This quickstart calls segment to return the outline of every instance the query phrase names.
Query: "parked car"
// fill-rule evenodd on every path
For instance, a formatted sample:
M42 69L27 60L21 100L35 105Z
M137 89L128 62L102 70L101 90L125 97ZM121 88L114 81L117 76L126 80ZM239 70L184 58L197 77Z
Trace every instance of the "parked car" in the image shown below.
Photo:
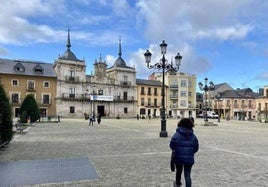
M213 119L218 118L218 116L215 112L211 111L207 111L207 116L208 118L212 118Z
M213 111L207 111L207 118L212 118L213 119L218 118L218 115ZM204 118L205 117L205 113L206 112L197 114L197 118Z

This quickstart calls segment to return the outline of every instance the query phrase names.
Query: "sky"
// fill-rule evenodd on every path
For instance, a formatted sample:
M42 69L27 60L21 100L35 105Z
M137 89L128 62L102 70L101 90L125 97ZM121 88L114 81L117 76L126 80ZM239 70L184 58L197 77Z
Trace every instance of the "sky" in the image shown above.
M122 49L122 57L128 66L135 67L137 72L137 78L147 79L152 72L162 72L155 69L148 69L145 64L144 53L148 48L152 54L152 64L159 62L162 56L159 46L163 39L168 44L166 56L169 64L178 52L183 56L179 71L184 73L195 74L198 82L204 83L205 76L215 84L226 83L235 89L240 88L250 88L256 92L268 84L268 0L167 0L42 0L0 0L0 58L15 59L22 59L52 63L65 52L68 30L70 28L71 49L78 59L85 59L88 75L94 71L93 66L95 59L102 57L110 68L118 56L119 48L119 39L121 39Z

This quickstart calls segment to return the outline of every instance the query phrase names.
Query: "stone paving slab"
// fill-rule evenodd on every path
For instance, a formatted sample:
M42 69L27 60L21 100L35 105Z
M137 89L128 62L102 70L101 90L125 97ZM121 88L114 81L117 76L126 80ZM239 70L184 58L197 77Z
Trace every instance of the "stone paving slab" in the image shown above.
M77 157L73 158L69 158L49 159L27 160L23 160L12 162L0 162L0 187L13 187L27 185L31 185L49 183L74 182L75 181L98 179L98 175L87 157Z
M60 123L47 123L37 124L29 129L27 133L20 135L16 135L14 139L9 146L0 152L0 162L14 162L22 160L52 159L59 158L86 157L90 159L99 176L98 180L86 180L67 182L59 182L42 184L36 186L54 186L67 187L76 186L80 187L87 186L92 186L117 187L115 186L167 187L171 186L174 179L175 173L170 172L169 163L170 155L169 142L171 137L175 131L178 120L172 119L167 119L167 129L169 136L168 138L159 138L160 126L160 119L147 120L125 119L116 120L103 118L101 126L94 125L89 127L88 122L82 119L62 119ZM259 187L266 187L268 183L268 124L243 121L222 121L216 126L203 126L203 121L197 118L196 122L195 133L199 139L200 149L196 156L196 162L192 170L192 175L193 187L212 187L216 186L233 187L241 186L246 187L258 186ZM216 123L218 120L210 120Z

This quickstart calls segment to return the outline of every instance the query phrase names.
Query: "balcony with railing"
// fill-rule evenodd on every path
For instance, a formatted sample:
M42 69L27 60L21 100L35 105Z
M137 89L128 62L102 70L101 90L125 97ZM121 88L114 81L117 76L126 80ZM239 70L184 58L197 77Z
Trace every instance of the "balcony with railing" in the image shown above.
M65 81L71 83L76 83L80 81L78 76L65 76Z
M172 109L177 109L178 108L178 104L176 102L175 104L171 104L170 107Z
M127 88L131 87L131 82L129 81L120 81L120 86L123 87Z
M173 90L175 89L176 91L178 89L178 85L170 85L169 88Z
M170 99L178 99L178 94L170 94Z
M90 101L90 95L88 94L75 94L67 93L63 93L62 95L61 93L60 99L67 101L69 100L70 101Z
M135 101L134 96L123 97L121 96L114 96L113 101L116 102L134 102Z

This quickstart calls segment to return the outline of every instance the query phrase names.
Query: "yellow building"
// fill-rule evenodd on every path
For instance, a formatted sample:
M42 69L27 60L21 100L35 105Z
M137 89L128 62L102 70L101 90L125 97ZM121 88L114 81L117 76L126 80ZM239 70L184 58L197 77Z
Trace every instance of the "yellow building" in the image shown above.
M147 117L149 116L154 117L160 117L160 110L162 107L162 82L153 80L140 79L136 79L137 91L137 115ZM169 95L168 88L168 86L165 86L165 106L166 112L169 105L167 96Z
M268 85L266 85L265 87L264 85L263 92L262 96L257 97L256 100L256 113L258 121L265 122L267 122L268 120Z
M33 94L40 108L40 115L56 115L56 104L54 100L56 96L56 88L57 90L56 81L56 75L53 69L53 64L46 63L34 61L16 60L0 59L0 84L2 84L11 104L13 114L13 117L19 117L19 110L22 103L25 98L28 94Z

